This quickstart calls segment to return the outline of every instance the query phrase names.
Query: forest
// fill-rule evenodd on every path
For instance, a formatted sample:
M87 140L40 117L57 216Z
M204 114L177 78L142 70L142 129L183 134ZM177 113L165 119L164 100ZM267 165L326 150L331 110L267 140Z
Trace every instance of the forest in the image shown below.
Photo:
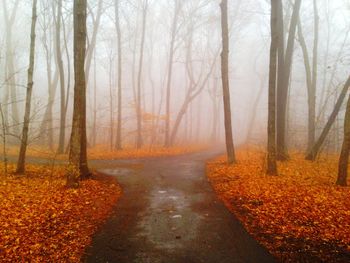
M125 0L0 0L0 137L0 262L316 262L350 262L350 198L348 161L350 152L350 52L350 0Z

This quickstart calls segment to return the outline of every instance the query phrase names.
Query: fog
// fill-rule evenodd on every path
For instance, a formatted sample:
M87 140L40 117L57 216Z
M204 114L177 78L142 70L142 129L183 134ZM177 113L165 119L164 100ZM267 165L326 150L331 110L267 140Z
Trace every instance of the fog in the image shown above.
M140 86L140 104L143 145L165 145L166 119L170 119L170 134L174 133L174 144L221 143L225 140L224 132L220 54L222 47L219 1L211 0L147 0L119 0L119 17L121 37L120 55L118 49L116 24L115 1L109 0L88 1L87 27L88 41L85 69L87 86L87 134L89 147L98 144L110 145L113 149L116 142L118 119L118 57L121 56L122 112L121 133L123 145L135 147L137 142L137 90ZM230 41L229 68L233 135L236 146L246 143L266 143L267 129L270 34L270 1L230 0L228 9ZM32 1L1 0L0 15L0 93L8 140L15 144L20 142L26 92L29 51ZM29 141L30 144L58 145L61 122L61 97L57 58L57 0L38 0L34 80ZM344 84L349 74L350 57L349 53L350 5L349 0L318 0L319 24L316 94L316 138L322 130ZM306 150L308 135L308 100L304 59L299 37L296 32L287 109L287 140L290 148ZM73 1L63 1L60 35L60 42L65 81L64 86L67 108L65 127L65 148L68 144L72 120L74 75L73 68ZM314 37L314 21L313 0L303 0L300 11L300 22L311 62L312 60ZM343 107L324 145L330 150L338 150L341 144L344 111ZM173 23L176 5L180 6L175 28L172 70L170 85L170 116L166 115L166 93L169 76L169 62ZM284 1L284 24L286 40L294 1ZM143 58L140 59L143 28L145 32ZM52 101L52 117L43 117ZM177 133L173 132L179 115L183 114ZM188 107L183 107L190 88L192 90ZM53 95L49 99L49 89Z

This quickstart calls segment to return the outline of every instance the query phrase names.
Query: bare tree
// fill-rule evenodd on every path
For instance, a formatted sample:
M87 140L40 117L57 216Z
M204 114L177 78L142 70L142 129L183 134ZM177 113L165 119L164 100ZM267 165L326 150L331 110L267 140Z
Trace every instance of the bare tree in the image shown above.
M302 49L304 61L305 70L306 74L306 82L308 97L308 144L307 151L310 151L315 142L316 108L316 97L317 75L318 49L318 30L319 20L316 0L313 1L314 17L314 38L313 49L312 66L310 62L308 49L303 35L301 23L299 18L298 25L298 38Z
M90 14L93 21L93 28L90 41L88 44L87 50L86 52L85 67L86 83L90 82L89 81L89 77L92 59L96 45L97 36L99 29L100 25L101 17L103 13L103 0L99 0L98 3L96 14L96 19L95 17L89 5L88 4L89 14Z
M346 109L344 124L344 136L338 167L338 172L337 185L344 186L348 185L347 184L348 168L348 162L350 150L350 96L349 96Z
M267 170L267 174L272 175L277 175L276 152L276 85L277 63L277 52L280 34L278 32L278 6L282 5L281 0L271 0L271 38L270 55L269 78L268 108L268 141Z
M220 5L221 11L221 16L222 38L222 44L223 46L221 56L221 70L222 76L223 98L224 106L225 126L226 148L227 151L228 163L231 164L236 162L234 147L232 134L231 111L230 101L229 78L229 34L228 29L227 0L222 0Z
M139 66L138 70L137 89L136 98L137 106L136 104L137 118L137 131L136 146L138 149L142 147L143 142L142 135L142 106L141 102L142 92L141 88L142 74L143 67L144 47L146 30L147 22L148 4L148 0L144 0L142 4L142 23L141 42L140 47Z
M49 148L53 150L53 108L57 87L59 77L57 67L56 65L53 75L52 62L53 45L52 36L52 16L50 12L45 11L50 10L48 2L44 2L43 10L45 10L42 14L43 19L42 26L42 31L43 33L41 38L44 49L46 64L47 79L47 83L48 95L46 108L44 114L43 119L40 126L40 136L47 136Z
M16 0L13 5L11 13L9 13L8 9L7 0L2 1L3 8L4 18L6 33L6 40L5 73L5 79L7 83L4 94L3 105L3 110L6 126L8 127L9 118L8 113L8 106L11 105L12 115L11 117L13 121L13 123L17 125L19 122L18 104L17 97L17 87L15 65L15 60L13 45L13 41L14 23L16 20L18 5L20 1ZM12 103L8 103L9 97L10 95Z
M170 111L171 87L173 68L173 64L175 49L175 43L178 27L178 21L179 15L181 8L182 5L181 0L174 0L174 12L171 29L170 43L169 50L168 72L167 76L166 95L166 111L165 132L165 145L166 147L170 146Z
M284 61L281 79L281 81L277 87L277 113L276 117L277 123L276 125L277 129L277 158L280 160L284 160L288 158L287 146L285 137L286 133L286 118L287 108L288 94L290 78L294 48L295 36L297 23L299 19L299 13L301 4L301 0L295 0L290 24L286 50L284 57ZM279 51L279 55L281 55L281 51ZM281 34L280 30L278 34Z
M61 154L64 152L65 141L66 119L66 101L65 80L64 67L62 58L61 49L61 28L62 6L62 0L58 0L57 5L57 14L58 15L54 15L55 19L55 41L56 61L58 69L60 82L60 127L59 134L58 153ZM53 13L56 14L55 9L53 4Z
M316 159L318 153L319 153L320 149L324 142L339 112L348 91L350 87L350 77L349 77L344 86L337 100L333 110L326 124L321 133L321 134L313 146L308 152L305 159L313 161Z
M6 138L7 134L6 129L6 125L3 110L1 102L0 105L0 116L1 120L2 142L2 151L4 167L4 173L6 177L8 173L8 166L7 149L7 142Z
M121 150L122 148L122 46L121 39L120 16L120 0L115 0L115 23L117 35L117 44L118 48L117 57L118 55L117 76L118 80L117 81L118 88L117 97L117 108L118 106L117 118L116 145L115 145L117 150Z
M25 160L28 140L28 136L30 120L31 104L32 93L33 85L34 61L35 57L35 39L36 37L35 32L37 17L37 0L33 0L32 5L32 17L30 41L30 49L29 62L29 66L27 74L27 82L26 97L25 110L23 126L21 139L21 143L18 161L17 164L16 173L25 173Z
M67 187L77 187L79 184L79 180L88 178L90 175L87 162L87 149L86 126L86 81L84 69L86 50L86 22L87 0L74 0L73 14L74 20L74 72L75 76L74 93L73 118L72 125L72 130L70 142L69 161L69 168L71 169L67 174Z

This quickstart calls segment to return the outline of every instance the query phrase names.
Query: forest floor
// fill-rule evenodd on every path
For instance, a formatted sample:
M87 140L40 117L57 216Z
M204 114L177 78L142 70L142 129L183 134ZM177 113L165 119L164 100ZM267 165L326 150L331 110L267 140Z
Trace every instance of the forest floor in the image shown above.
M272 253L280 262L350 262L350 188L339 187L335 185L337 169L337 156L330 155L321 157L315 162L305 161L301 153L292 153L289 162L278 163L279 176L265 176L265 152L256 148L239 149L238 156L238 164L231 166L227 165L223 156L207 163L207 174L216 192L226 205L240 220L244 225L248 232Z
M107 217L121 194L121 189L113 178L100 175L94 175L96 180L89 180L82 182L79 189L66 189L65 184L65 167L57 166L53 171L50 166L38 165L27 165L26 175L14 175L15 165L9 164L9 175L0 174L0 181L0 262L79 262L86 247L91 241L92 235ZM3 171L3 165L0 165L0 170Z

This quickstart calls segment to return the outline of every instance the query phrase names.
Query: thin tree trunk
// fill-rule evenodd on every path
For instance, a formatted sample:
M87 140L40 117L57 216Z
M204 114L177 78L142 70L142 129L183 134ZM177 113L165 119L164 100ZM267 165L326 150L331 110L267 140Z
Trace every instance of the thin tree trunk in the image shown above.
M56 59L59 73L60 83L60 125L59 136L58 151L57 149L58 154L60 154L64 153L65 140L66 118L65 105L66 97L65 84L65 80L63 64L61 50L61 26L62 4L62 0L58 0L57 13L55 24L56 24L56 35L55 39L56 43Z
M52 18L47 23L46 19L47 13L44 13L44 21L45 27L43 31L42 43L45 51L46 65L47 77L48 99L43 119L40 126L40 135L46 137L48 141L49 148L53 151L53 139L52 118L52 109L56 92L56 89L58 81L58 72L56 67L54 77L52 77L52 33L51 26ZM44 144L45 142L43 139L42 143ZM49 35L47 32L49 29ZM47 6L45 8L49 9ZM48 14L50 17L52 15ZM49 42L48 39L48 35L49 37Z
M176 36L177 28L177 23L180 10L181 6L180 1L176 0L173 2L175 3L174 14L172 22L171 35L169 54L168 71L166 90L166 107L165 134L165 147L169 147L170 145L170 109L171 91L172 73L173 65L175 40Z
M236 162L232 132L231 113L230 99L229 80L229 40L228 23L227 4L227 0L222 0L221 5L220 3L221 13L222 39L222 45L223 45L221 57L221 70L222 76L223 98L224 105L225 125L225 129L226 147L227 153L228 163L231 164Z
M309 121L309 141L310 141L309 145L313 144L315 140L316 120L316 91L317 87L318 71L318 53L319 31L319 20L318 9L316 0L313 0L314 18L314 33L313 54L313 58L312 62L313 66L312 73L312 84L311 105Z
M277 126L277 158L280 160L285 160L288 158L288 154L286 142L286 125L287 103L288 93L290 76L291 72L292 64L292 60L294 48L294 44L296 28L299 17L299 13L301 4L301 0L295 0L292 16L290 24L286 51L284 59L284 63L283 76L280 86L277 86Z
M74 6L73 10L74 20L74 71L75 75L74 98L72 128L69 151L69 170L67 173L67 187L75 187L79 186L79 180L88 178L90 175L87 162L87 157L86 118L86 88L84 67L85 63L86 43L86 14L87 0L74 0Z
M212 117L213 115L212 129L210 139L211 142L214 143L217 141L217 133L218 117L218 113L217 109L218 105L217 96L217 79L215 79L213 83L213 88L210 94L212 96L210 96L212 100Z
M114 116L113 111L114 113L114 109L113 98L114 100L113 91L113 64L113 58L112 54L110 54L109 73L109 94L110 112L110 140L109 138L110 149L112 152L113 148L114 130Z
M94 21L92 34L90 43L89 43L86 54L85 65L86 85L88 85L92 58L96 45L96 41L99 28L102 14L103 4L103 0L99 0L97 10L96 20Z
M262 97L262 94L264 90L265 86L266 77L264 76L262 79L260 76L260 86L257 94L253 103L252 111L251 114L248 126L248 130L247 135L245 141L247 143L249 142L252 136L252 134L254 123L256 118L257 110L259 103Z
M120 18L120 12L119 10L120 0L116 0L115 3L115 15L117 36L118 54L118 70L117 74L118 80L117 79L118 84L117 101L118 105L117 120L116 149L121 151L122 147L122 54L121 39Z
M145 0L145 2L143 8L142 30L141 41L140 49L139 66L138 74L137 93L137 106L136 104L137 110L137 134L136 145L137 149L141 148L143 143L142 134L142 116L141 95L142 95L141 88L142 73L143 67L144 46L147 20L148 4L148 0Z
M339 158L338 169L338 175L337 179L336 184L342 186L347 186L348 166L349 155L350 149L350 96L349 96L346 109L344 124L344 137L342 145L341 153Z
M3 7L4 19L6 31L6 39L5 74L6 88L4 96L3 105L3 112L5 120L7 130L9 126L9 119L13 120L13 124L17 125L19 122L19 117L17 105L18 104L16 90L17 89L16 76L14 61L14 53L12 39L13 26L16 19L17 12L18 8L19 0L15 0L11 14L8 13L7 6L7 0L2 0ZM9 105L11 105L12 114L11 119L8 115L9 110L8 109ZM11 97L11 103L8 103L10 95ZM17 134L17 130L15 127L14 133Z
M26 99L24 119L22 133L20 150L17 165L16 173L25 173L25 162L28 139L29 126L30 122L31 102L32 93L33 85L34 61L35 57L35 39L36 37L35 32L37 16L37 0L33 0L32 5L32 17L30 43L30 47L29 66L27 74L28 77L27 82Z
M4 175L7 176L8 172L8 166L7 149L7 143L6 136L7 134L6 129L6 125L3 110L1 102L0 105L0 111L2 134L2 151L4 167Z
M94 51L94 91L93 108L93 120L92 137L92 145L93 147L96 146L97 127L97 89L96 72L96 51Z
M311 68L308 50L306 44L302 31L301 23L298 20L298 36L299 40L302 50L304 62L305 71L306 75L306 82L308 97L308 140L307 153L311 149L314 144L315 138L315 122L316 92L316 86L314 80L314 78L316 82L316 72L318 68L314 69L316 62L317 64L317 59L313 59L313 65L311 70ZM315 46L314 49L315 51Z
M350 76L349 76L340 94L333 110L320 136L306 156L305 159L313 161L315 160L320 150L320 149L324 142L340 110L342 104L345 98L350 86Z
M268 152L267 157L267 174L272 175L277 175L276 152L276 84L277 62L277 52L280 34L278 32L278 5L281 5L281 0L271 0L271 39L270 54L269 77L269 82L268 105L268 143L267 148Z
M190 85L189 89L188 89L181 107L179 112L177 115L172 132L171 133L169 146L171 146L174 144L177 133L183 118L192 102L204 89L215 67L217 56L215 56L209 71L200 85L200 87L198 82L196 83L192 80L189 85ZM186 63L191 64L189 59ZM191 123L192 121L192 113L191 115ZM191 73L188 74L191 75Z

